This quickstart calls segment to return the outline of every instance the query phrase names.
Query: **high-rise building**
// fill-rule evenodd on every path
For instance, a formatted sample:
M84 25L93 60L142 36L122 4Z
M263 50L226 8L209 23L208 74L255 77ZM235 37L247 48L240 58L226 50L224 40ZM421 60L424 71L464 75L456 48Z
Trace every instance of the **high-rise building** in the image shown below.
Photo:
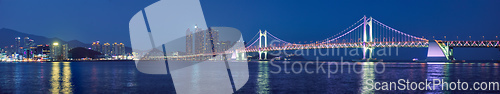
M112 46L112 51L111 51L113 55L125 55L125 48L123 43L119 43L119 44L115 42Z
M205 35L204 31L197 29L196 28L195 35L197 37L193 38L195 39L195 44L194 42L195 47L194 52L195 50L195 54L200 54L205 52L205 47L204 42L205 44L204 40L205 42L204 38L206 34Z
M49 59L50 54L51 56L50 46L47 44L43 45L37 45L36 49L34 51L35 56L33 57L37 58L42 59L46 60L44 59Z
M219 52L219 45L220 47L219 38L219 33L218 31L214 29L202 30L200 28L196 28L195 35L194 33L195 39L194 44L195 48L194 49L194 53L197 54L206 53Z
M102 46L102 52L101 53L105 55L111 55L111 45L108 43L104 43Z
M34 40L29 38L30 37L25 37L24 40L23 52L23 56L26 58L33 58L33 53L34 55L33 51L35 51L31 48L35 46Z
M219 52L226 51L230 49L233 45L234 44L230 41L220 41L219 44L219 49L218 47L219 51Z
M118 52L117 51L118 47L117 46L118 44L116 42L112 44L112 48L111 53L113 55L117 55Z
M16 37L15 39L14 52L15 53L20 53L21 51L20 46L21 48L21 38L20 37Z
M94 42L92 44L92 48L91 49L98 52L101 52L101 45L99 41Z
M192 31L190 31L189 27L186 31L186 54L188 54L188 55L193 53L193 35Z
M50 46L47 44L43 45L37 45L37 47L35 51L35 54L46 55L50 55Z
M217 31L213 29L209 28L207 31L205 37L206 35L205 40L205 53L219 52L218 51L217 47L218 48L219 48L218 45L219 47L218 43L219 39L219 35L218 31Z
M123 43L121 43L119 44L120 48L119 51L120 49L120 55L125 55L125 47Z
M66 60L67 58L68 51L68 47L67 44L60 44L56 42L55 44L54 42L51 46L51 55L50 55L53 61L59 61Z
M29 48L31 45L29 37L25 37L24 40L24 44L23 48Z
M68 58L68 50L69 52L68 45L67 44L63 44L61 47L61 52L62 50L61 55L62 60L67 60Z

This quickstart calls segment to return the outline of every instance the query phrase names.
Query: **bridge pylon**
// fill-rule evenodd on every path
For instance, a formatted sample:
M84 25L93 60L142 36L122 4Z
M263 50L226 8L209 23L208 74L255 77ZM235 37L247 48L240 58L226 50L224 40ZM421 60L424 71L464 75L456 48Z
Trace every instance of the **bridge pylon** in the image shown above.
M373 43L373 35L372 26L373 28L372 21L373 23L372 18L373 17L367 18L365 15L363 18L364 22L363 20L363 59L367 59L366 56L368 51L368 59L371 59L373 54L374 47L372 47L369 45L372 41Z
M259 52L258 50L259 56L259 60L267 60L267 50L266 52L263 48L267 47L267 30L263 31L265 32L263 34L261 30L259 30ZM262 45L262 37L264 37L264 45ZM264 54L264 59L262 59L262 54Z

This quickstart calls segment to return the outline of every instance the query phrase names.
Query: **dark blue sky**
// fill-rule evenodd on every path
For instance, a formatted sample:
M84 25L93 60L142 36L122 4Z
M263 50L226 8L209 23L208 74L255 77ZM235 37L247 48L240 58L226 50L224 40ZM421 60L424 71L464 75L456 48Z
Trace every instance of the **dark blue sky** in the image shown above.
M428 38L432 36L453 36L453 38L471 36L478 39L482 36L493 39L500 34L500 28L498 28L500 20L500 1L496 0L473 1L469 0L439 1L434 0L414 1L397 0L367 1L348 0L344 1L325 0L321 1L299 0L200 0L208 26L221 26L234 27L240 30L247 41L260 29L266 30L283 39L291 42L300 41L322 40L343 30L352 24L364 15L371 16L385 24L404 32L417 36L425 36ZM130 46L128 23L131 17L137 12L148 5L154 3L156 0L89 0L73 1L61 0L39 1L0 0L0 27L12 29L27 33L51 37L56 37L66 40L71 40L75 39L87 43L97 40L109 42L123 42Z

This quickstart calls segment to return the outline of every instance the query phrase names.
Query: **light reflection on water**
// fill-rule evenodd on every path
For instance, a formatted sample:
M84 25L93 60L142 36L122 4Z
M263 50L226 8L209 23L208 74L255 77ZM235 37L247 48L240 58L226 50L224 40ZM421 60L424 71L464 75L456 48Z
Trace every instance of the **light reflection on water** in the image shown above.
M362 67L363 73L360 75L362 79L360 82L361 83L362 83L361 87L359 92L365 94L373 93L373 90L371 90L364 87L367 87L367 84L365 83L367 80L371 80L374 81L375 79L374 63L372 62L364 62L362 65Z
M191 80L194 85L192 91L193 89L193 93L200 93L200 87L198 87L199 82L200 78L199 80L200 73L199 75L200 71L199 73L199 64L194 64L196 65L193 65L191 76Z
M361 74L351 73L342 73L332 74L330 79L327 74L319 73L307 74L304 69L298 74L292 73L288 74L284 73L284 68L281 68L281 73L276 74L269 72L279 70L275 66L271 66L269 61L259 61L257 62L249 62L250 80L236 93L472 93L469 91L453 91L439 90L417 91L388 91L366 90L364 81L368 80L372 80L380 82L385 81L398 81L398 79L406 79L417 82L435 79L442 79L445 81L457 81L473 83L473 82L490 81L498 81L500 75L499 63L392 63L384 63L386 68L384 73L375 73L381 67L371 62L355 63L356 70L363 70ZM35 63L0 63L0 93L103 93L170 93L175 89L168 75L156 75L144 74L138 71L135 67L135 63L133 62L57 62ZM191 75L191 81L200 81L197 77L199 70L194 68ZM315 65L310 65L306 68L310 71L316 71ZM273 62L282 67L284 65L279 61ZM292 71L290 62L286 71ZM347 72L348 68L344 67L344 72ZM491 92L481 92L483 93L492 93ZM437 89L442 86L436 86Z
M450 81L449 76L449 64L428 64L427 68L427 72L426 77L427 75L427 81L432 82L434 78L435 79L442 79L442 81L448 82ZM436 88L436 90L433 90L433 92L438 93L443 93L442 88L443 90L442 85L438 85L431 88ZM450 93L446 91L445 91L445 93Z
M15 84L15 88L22 88L22 84L24 84L21 82L24 82L22 78L24 78L23 76L23 72L21 72L23 69L22 65L16 65L15 67L15 71L13 72L14 76L14 79L13 80ZM16 93L21 93L21 90L17 90Z
M62 73L61 75L60 64L61 62L56 62L52 62L52 67L50 83L51 83L51 87L50 92L54 94L63 93L67 94L72 93L72 85L73 87L71 80L71 71L70 62L63 62L63 68Z
M262 94L266 94L270 93L269 90L270 90L269 81L269 74L268 61L258 61L258 67L259 65L257 79L257 84L258 88L257 89L257 93Z
M59 92L61 87L60 86L60 70L59 63L61 62L53 62L52 65L51 80L50 78L51 87L50 92L54 93L58 93Z
M62 88L61 92L64 93L72 93L73 90L72 89L73 86L71 80L72 75L71 72L70 62L63 62L63 70L62 85L61 83Z

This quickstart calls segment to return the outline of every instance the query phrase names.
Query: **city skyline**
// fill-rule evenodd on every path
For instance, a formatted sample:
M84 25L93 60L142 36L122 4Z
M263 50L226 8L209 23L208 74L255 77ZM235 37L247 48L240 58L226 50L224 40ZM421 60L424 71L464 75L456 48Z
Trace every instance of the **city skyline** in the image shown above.
M22 38L20 37L16 37L11 41L15 41L14 44L0 48L0 55L1 61L19 61L17 60L26 61L55 61L72 60L78 58L72 58L69 54L73 48L87 48L93 50L102 54L103 55L98 57L103 58L115 58L115 56L119 56L119 58L127 58L127 53L129 57L131 53L130 51L128 54L125 50L126 48L123 43L119 43L115 42L113 44L105 43L101 46L98 41L94 42L91 47L82 46L75 46L69 47L68 44L57 42L59 41L53 41L49 44L43 44L48 42L43 42L38 44L37 44L34 39L30 39L30 37L26 36Z

